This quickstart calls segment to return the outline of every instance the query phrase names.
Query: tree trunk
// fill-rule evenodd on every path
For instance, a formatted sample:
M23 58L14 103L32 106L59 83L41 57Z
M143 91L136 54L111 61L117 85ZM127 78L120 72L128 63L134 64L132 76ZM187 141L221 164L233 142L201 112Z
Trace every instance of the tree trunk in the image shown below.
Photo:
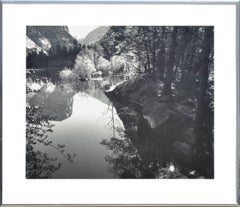
M150 59L149 55L148 44L146 40L144 43L147 57L147 69L148 73L150 70Z
M163 78L165 67L165 57L164 59L165 53L165 44L164 40L165 34L165 27L163 27L162 35L161 40L161 44L160 51L158 55L157 68L159 72L159 79L162 80L163 80Z
M175 60L175 56L177 44L177 38L178 28L176 25L173 29L171 44L171 46L169 54L169 59L167 67L166 75L165 79L164 84L163 94L166 95L171 95L172 93L171 86L173 78L173 71Z
M200 74L200 87L198 99L198 108L196 116L196 123L195 130L198 134L199 133L201 128L202 128L202 122L204 118L204 114L206 107L206 93L208 86L208 81L209 71L208 67L209 61L209 57L211 50L211 43L213 35L213 32L212 27L207 27L203 44L203 54L201 67Z
M152 61L153 71L157 70L156 69L155 66L156 68L156 46L157 32L157 28L155 25L153 33L153 42L152 57Z
M198 105L195 122L194 132L196 139L196 150L198 158L198 162L197 167L198 167L198 171L204 175L212 177L213 176L213 156L212 147L213 137L211 130L209 131L207 126L209 121L209 116L214 116L209 111L208 101L206 99L206 94L208 87L209 70L208 66L210 61L209 58L211 51L212 47L213 35L213 27L206 27L203 43L203 51L202 62L200 72L200 86L198 98ZM212 170L209 170L210 167Z

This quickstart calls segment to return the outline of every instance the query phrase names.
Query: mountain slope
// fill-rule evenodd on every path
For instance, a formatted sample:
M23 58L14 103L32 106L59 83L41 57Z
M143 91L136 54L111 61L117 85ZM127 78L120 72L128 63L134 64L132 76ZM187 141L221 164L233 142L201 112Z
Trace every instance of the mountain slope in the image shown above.
M109 26L101 26L97 28L90 32L84 39L82 43L86 45L90 45L93 44L97 42L102 38L109 28Z
M27 54L31 53L35 53L40 54L38 53L42 52L46 54L48 53L40 47L27 36L26 40L26 44Z
M32 50L35 46L35 48L38 52L40 48L44 51L48 51L52 48L55 48L59 46L68 48L73 47L75 39L69 33L68 27L66 26L27 26L27 48L31 47Z

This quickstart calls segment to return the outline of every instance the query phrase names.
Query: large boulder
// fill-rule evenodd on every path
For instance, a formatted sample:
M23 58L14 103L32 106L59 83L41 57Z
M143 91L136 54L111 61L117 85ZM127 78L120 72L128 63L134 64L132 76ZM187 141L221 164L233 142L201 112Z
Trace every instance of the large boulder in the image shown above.
M142 75L129 80L118 86L112 91L107 94L109 98L113 101L118 114L122 121L126 129L127 134L138 150L142 160L147 164L148 164L157 159L164 165L173 161L179 162L185 168L187 173L189 173L191 169L189 164L192 161L188 159L194 158L195 146L195 137L193 132L194 120L195 117L193 116L196 106L192 99L187 96L178 97L177 93L172 98L162 96L161 93L163 86L163 84L155 78L153 74L148 75ZM139 109L141 105L141 111Z

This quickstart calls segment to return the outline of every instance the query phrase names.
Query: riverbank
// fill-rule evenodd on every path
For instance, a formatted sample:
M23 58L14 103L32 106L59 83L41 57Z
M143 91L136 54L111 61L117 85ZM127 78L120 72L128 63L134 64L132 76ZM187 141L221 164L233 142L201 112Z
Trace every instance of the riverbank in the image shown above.
M113 103L125 127L125 132L137 148L142 159L148 164L157 160L161 163L163 168L172 164L184 175L190 178L196 178L201 176L197 171L197 158L195 146L196 144L196 139L194 133L194 125L196 110L196 105L193 99L189 94L182 90L173 90L172 96L168 96L162 95L163 83L157 79L155 73L137 76L115 87L114 90L106 92L106 94Z

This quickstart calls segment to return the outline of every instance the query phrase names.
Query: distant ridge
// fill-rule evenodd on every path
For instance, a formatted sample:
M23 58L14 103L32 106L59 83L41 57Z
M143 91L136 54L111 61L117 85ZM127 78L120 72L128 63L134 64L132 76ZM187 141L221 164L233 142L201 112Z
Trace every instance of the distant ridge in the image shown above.
M101 26L88 33L88 35L83 39L82 44L89 45L93 44L101 40L101 39L105 34L109 28L109 26Z

